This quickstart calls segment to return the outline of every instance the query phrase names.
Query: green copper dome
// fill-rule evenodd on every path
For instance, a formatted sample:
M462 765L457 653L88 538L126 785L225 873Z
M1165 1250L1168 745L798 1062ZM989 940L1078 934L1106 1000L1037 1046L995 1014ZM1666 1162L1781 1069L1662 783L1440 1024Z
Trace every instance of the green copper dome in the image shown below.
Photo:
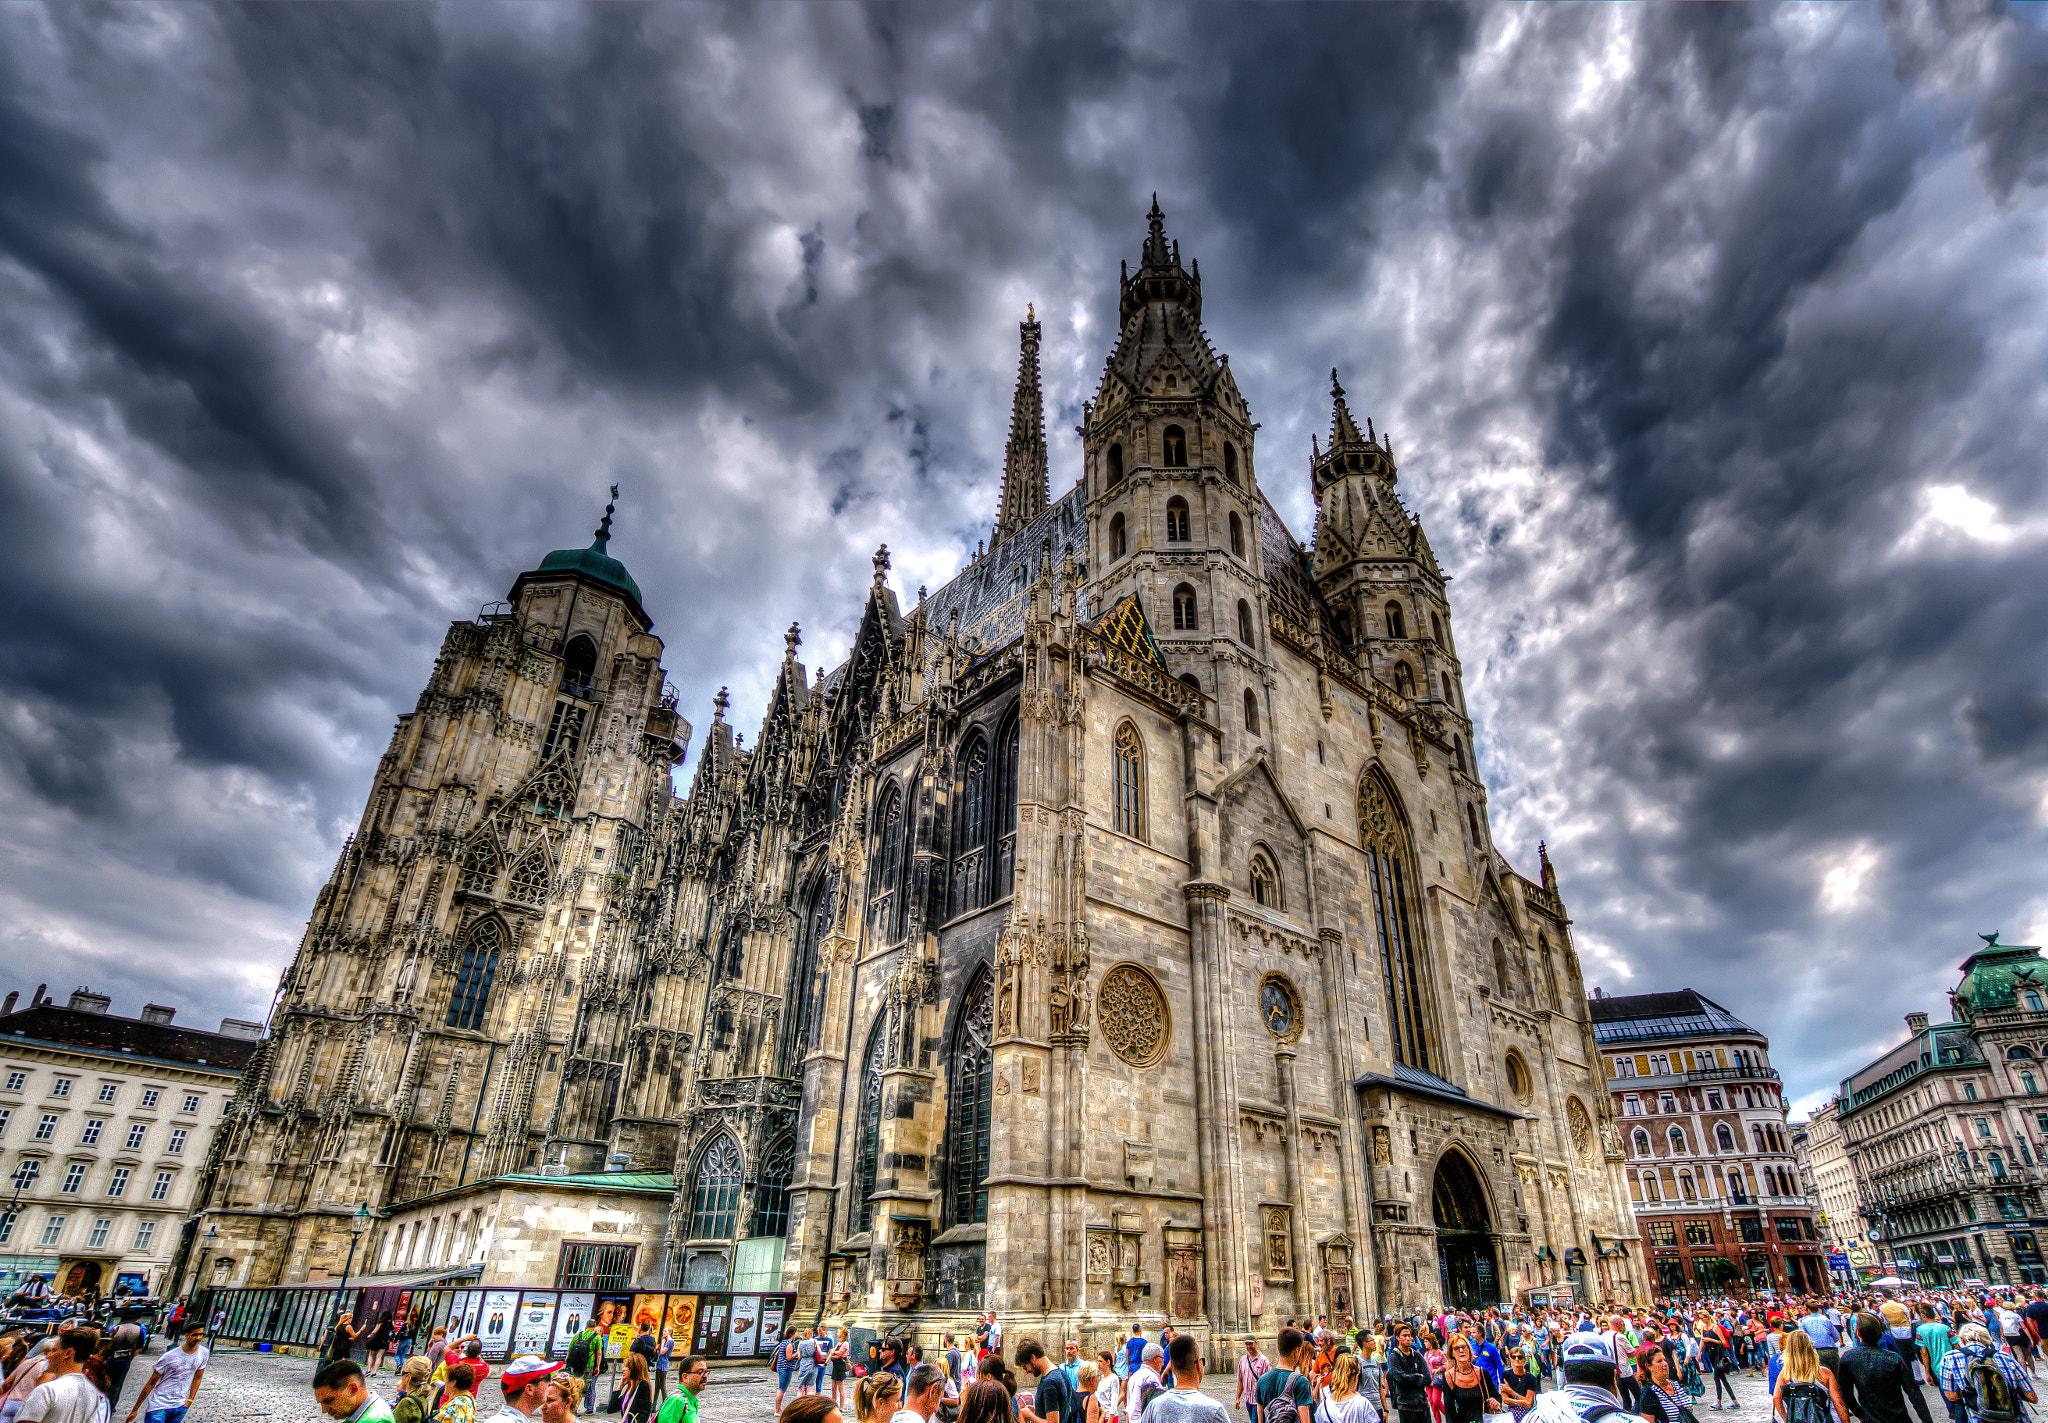
M637 605L642 601L640 589L623 565L607 553L614 505L608 503L592 544L587 548L550 551L535 571L542 574L558 572L580 573L629 595ZM616 485L612 494L616 498Z
M2011 1010L2017 1005L2017 993L2021 988L2048 989L2048 963L2043 963L2039 946L1999 945L1995 934L1984 936L1988 945L1963 963L1963 978L1953 992L1959 1015L1967 1019L1978 1014Z

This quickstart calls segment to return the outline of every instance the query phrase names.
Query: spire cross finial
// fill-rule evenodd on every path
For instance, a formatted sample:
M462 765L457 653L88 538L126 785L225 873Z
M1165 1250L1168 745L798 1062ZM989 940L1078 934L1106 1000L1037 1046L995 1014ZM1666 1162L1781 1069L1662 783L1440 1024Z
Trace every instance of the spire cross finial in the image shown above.
M886 574L892 564L886 544L882 544L873 557L874 573L873 586L878 590L882 588Z
M786 648L786 661L794 663L796 648L801 644L800 628L798 623L793 621L784 636Z
M730 702L728 689L722 686L714 698L714 721L722 722Z
M611 533L612 518L620 487L615 483L610 486L611 501L605 507L600 525L594 532L593 548L604 551Z
M1031 302L1027 302L1027 322L1035 322L1035 303Z

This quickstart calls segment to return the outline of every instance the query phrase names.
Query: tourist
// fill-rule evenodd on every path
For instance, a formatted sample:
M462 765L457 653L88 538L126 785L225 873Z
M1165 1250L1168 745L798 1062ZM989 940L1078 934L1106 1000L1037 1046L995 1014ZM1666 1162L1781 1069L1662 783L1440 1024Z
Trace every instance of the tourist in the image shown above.
M903 1392L902 1405L890 1423L928 1423L939 1410L945 1392L946 1378L943 1370L935 1364L920 1362L911 1372Z
M1148 1342L1143 1344L1140 1365L1127 1382L1125 1388L1125 1405L1128 1418L1134 1423L1141 1418L1152 1398L1167 1390L1168 1385L1165 1378L1166 1360L1165 1352L1160 1346Z
M679 1375L679 1389L662 1405L655 1423L696 1423L699 1406L699 1396L708 1381L708 1364L702 1356L692 1355L684 1358Z
M998 1379L992 1376L983 1376L963 1396L961 1408L957 1423L1014 1423L1015 1398L1011 1391ZM783 1423L790 1423L786 1417ZM820 1423L830 1423L829 1419Z
M844 1396L846 1380L850 1369L850 1329L846 1337L837 1339L830 1352L830 1378L831 1398L834 1405L843 1411L845 1404Z
M1079 1423L1080 1411L1074 1404L1072 1387L1063 1370L1052 1365L1038 1341L1026 1338L1017 1348L1014 1362L1036 1380L1033 1402L1020 1405L1018 1416L1021 1423Z
M583 1379L586 1383L582 1410L588 1414L595 1411L597 1382L603 1370L604 1331L591 1318L573 1337L567 1351L566 1367L568 1372Z
M322 1412L339 1423L392 1423L392 1410L379 1395L368 1389L361 1368L350 1359L329 1359L316 1373L313 1380L313 1391L316 1402Z
M1773 1413L1790 1423L1850 1423L1833 1371L1824 1365L1812 1340L1812 1333L1801 1320L1801 1329L1785 1334L1781 1368L1771 1394ZM1810 1317L1829 1322L1817 1309Z
M1651 1348L1641 1356L1638 1375L1639 1387L1636 1412L1649 1423L1683 1423L1688 1404L1673 1373L1670 1355L1662 1349Z
M1281 1330L1277 1340L1275 1367L1264 1374L1257 1382L1255 1396L1261 1419L1266 1416L1270 1402L1284 1393L1293 1401L1300 1418L1306 1423L1313 1410L1313 1386L1300 1367L1309 1346L1299 1329L1288 1327Z
M2020 1413L2016 1406L1993 1406L2010 1404L2011 1400L1996 1400L1984 1396L1994 1388L1987 1367L1979 1378L1979 1365L1994 1366L2015 1399L2033 1403L2036 1399L2030 1376L2012 1356L1996 1347L1989 1332L1982 1324L1970 1323L1958 1330L1954 1346L1946 1353L1938 1383L1953 1412L1961 1410L1964 1423L1979 1423L1987 1411Z
M383 1367L391 1344L392 1336L391 1313L387 1310L377 1318L369 1328L364 1340L366 1355L365 1374L373 1374Z
M1424 1353L1417 1348L1415 1328L1403 1322L1396 1328L1394 1347L1388 1352L1383 1378L1382 1407L1396 1415L1399 1423L1429 1423L1430 1414L1429 1395L1432 1376Z
M181 1423L188 1408L196 1395L211 1353L204 1343L205 1331L196 1321L186 1331L178 1349L167 1349L158 1359L128 1417L131 1423L138 1412L146 1414L146 1423Z
M1507 1368L1500 1385L1501 1401L1512 1413L1518 1423L1535 1404L1542 1387L1542 1375L1531 1366L1527 1349L1519 1345L1508 1348L1506 1363Z
M443 1361L448 1345L446 1326L436 1326L431 1332L430 1341L424 1356L428 1358L432 1366L438 1369Z
M1247 1337L1244 1342L1244 1352L1236 1367L1236 1394L1233 1407L1244 1407L1251 1423L1259 1423L1259 1410L1255 1401L1257 1383L1272 1367L1272 1362L1262 1354L1255 1338Z
M1932 1423L1926 1404L1908 1363L1884 1344L1888 1330L1878 1316L1866 1313L1856 1315L1851 1325L1856 1344L1842 1352L1836 1378L1846 1408L1866 1423L1908 1423L1909 1406L1918 1413L1922 1423Z
M583 1380L562 1371L550 1377L547 1382L541 1409L542 1423L578 1423L578 1410L583 1390Z
M1140 1323L1134 1320L1128 1335L1123 1342L1126 1361L1126 1377L1134 1376L1142 1365L1146 1344ZM1164 1354L1163 1348L1160 1355L1163 1362Z
M1465 1334L1453 1331L1446 1348L1446 1363L1441 1377L1447 1423L1479 1423L1487 1413L1499 1411L1501 1407L1497 1389L1491 1378L1475 1361L1472 1342Z
M654 1395L657 1402L665 1400L668 1393L668 1377L671 1365L675 1343L673 1332L663 1329L654 1363Z
M1096 1381L1093 1395L1098 1423L1116 1423L1123 1417L1123 1380L1116 1375L1114 1364L1114 1356L1106 1350L1099 1353L1096 1362Z
M122 1320L111 1332L103 1344L108 1354L108 1370L110 1381L108 1393L110 1409L117 1409L120 1396L134 1359L147 1343L147 1330L132 1316Z
M1328 1382L1320 1394L1315 1413L1316 1423L1381 1423L1379 1411L1368 1395L1361 1391L1362 1377L1357 1356L1348 1349L1335 1357L1330 1368Z
M490 1423L525 1423L541 1410L545 1397L547 1380L564 1367L559 1363L550 1362L533 1355L523 1355L506 1365L501 1375L502 1407Z
M1355 1348L1358 1355L1361 1375L1360 1392L1375 1403L1376 1411L1384 1410L1384 1385L1385 1365L1381 1355L1381 1342L1378 1336L1369 1332L1357 1333Z
M639 1352L629 1348L624 1361L623 1382L620 1392L619 1410L625 1423L649 1423L655 1412L650 1368L647 1359Z
M27 1391L15 1416L24 1423L106 1423L110 1410L103 1390L96 1384L87 1368L99 1344L99 1334L95 1329L74 1326L59 1330L45 1354L41 1380Z
M354 1341L362 1331L352 1326L352 1312L343 1312L336 1320L329 1333L322 1354L323 1363L347 1358L351 1356Z
M434 1423L475 1423L476 1409L476 1391L480 1381L474 1365L465 1359L448 1367L443 1401L436 1413Z
M1173 1380L1172 1388L1157 1395L1144 1411L1142 1423L1230 1423L1230 1415L1219 1402L1199 1390L1203 1372L1198 1342L1193 1335L1180 1335L1166 1349ZM1301 1412L1301 1423L1309 1423L1310 1413L1305 1408Z
M891 1423L898 1409L902 1391L902 1381L892 1373L878 1372L861 1379L855 1389L857 1423Z
M433 1361L422 1353L406 1360L400 1371L398 1396L392 1403L393 1423L431 1423L433 1413L431 1380L434 1369ZM159 1423L153 1415L147 1423Z
M1078 1341L1069 1337L1064 1343L1064 1359L1060 1367L1067 1376L1070 1387L1078 1391L1078 1378L1081 1362Z
M1813 1345L1822 1368L1832 1371L1839 1361L1840 1325L1815 1301L1807 1314L1796 1322L1799 1328Z
M821 1394L797 1398L781 1416L779 1423L844 1423L843 1415L837 1405Z
M50 1367L49 1350L54 1346L56 1335L47 1335L22 1355L6 1376L4 1392L0 1392L0 1423L12 1423L30 1392L42 1382Z
M1728 1402L1725 1406L1732 1409L1740 1405L1732 1383L1732 1373L1738 1361L1727 1329L1717 1321L1709 1321L1701 1327L1701 1360L1713 1376L1716 1402L1710 1407L1718 1411L1723 1408L1722 1397L1726 1394Z

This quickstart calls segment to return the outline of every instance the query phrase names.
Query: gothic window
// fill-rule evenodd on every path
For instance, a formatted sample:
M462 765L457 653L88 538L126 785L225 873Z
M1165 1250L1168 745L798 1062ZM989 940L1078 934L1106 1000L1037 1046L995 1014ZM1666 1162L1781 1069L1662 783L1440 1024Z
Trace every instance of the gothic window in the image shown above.
M1190 541L1190 526L1188 505L1184 499L1177 496L1167 503L1167 541L1171 543L1184 543Z
M1199 692L1201 688L1200 679L1192 672L1180 674L1178 680Z
M1497 993L1504 997L1512 996L1512 975L1509 957L1504 945L1498 937L1492 941L1493 962Z
M1413 674L1408 664L1404 661L1396 664L1393 679L1395 690L1405 697L1413 697L1415 693Z
M1651 1142L1649 1134L1645 1129L1639 1128L1634 1131L1632 1138L1634 1153L1639 1159L1648 1158L1651 1154Z
M488 894L494 892L501 862L498 850L486 835L479 835L464 850L461 865L460 889Z
M524 903L540 903L546 898L551 881L551 864L544 848L536 845L515 865L508 884L508 897Z
M871 870L870 893L870 930L880 942L892 942L901 930L903 897L900 883L904 870L905 827L901 793L893 783L884 792L875 820L876 848Z
M1688 1153L1687 1139L1683 1130L1676 1126L1672 1126L1667 1133L1672 1155L1683 1155Z
M471 931L462 953L453 995L446 1021L449 1027L480 1031L485 1020L490 990L504 941L504 930L496 920L488 920Z
M1736 1148L1733 1135L1728 1125L1724 1123L1716 1126L1716 1147L1719 1152L1726 1153L1733 1153Z
M1425 952L1414 934L1421 917L1412 897L1416 884L1406 828L1391 794L1376 776L1368 775L1360 789L1359 814L1372 916L1368 931L1376 942L1390 1019L1391 1037L1396 1062L1431 1071L1432 1037L1422 1006L1432 997L1422 980L1421 965Z
M1353 638L1350 618L1348 614L1338 613L1335 618L1335 627L1338 641L1343 648L1350 649L1353 645Z
M1481 837L1479 824L1476 813L1476 807L1468 802L1467 807L1468 825L1473 845L1479 848L1483 843Z
M1256 736L1260 735L1260 725L1258 701L1254 692L1248 688L1244 693L1243 701L1245 726L1249 734Z
M1014 707L998 730L995 740L995 757L989 800L995 855L992 886L989 892L990 902L1009 897L1013 888L1016 833L1018 761L1020 727Z
M1466 772L1467 768L1461 739L1454 735L1452 739L1453 758L1457 768L1461 773Z
M560 689L564 694L589 701L594 690L597 650L589 637L580 634L570 640L564 652L564 670Z
M580 745L588 709L566 699L557 699L544 742L542 757L543 761L554 759L558 754L565 759L573 759Z
M1456 709L1458 704L1450 674L1446 672L1442 674L1443 696L1447 704Z
M535 816L545 819L561 820L566 818L574 800L574 792L567 778L559 770L550 770L535 780L528 789L525 807ZM573 756L574 748L572 744L568 752ZM576 709L580 718L582 709Z
M1397 601L1390 601L1385 605L1386 634L1389 638L1400 639L1406 637L1404 618L1401 606Z
M1240 558L1244 558L1244 546L1242 521L1239 515L1234 512L1229 515L1228 525L1231 554Z
M1177 425L1168 425L1163 432L1163 462L1167 468L1184 468L1187 464L1186 436L1183 428Z
M989 759L987 741L977 733L971 737L959 761L959 771L954 790L953 821L952 891L951 914L958 915L988 902L989 869L987 846L989 823Z
M1254 644L1252 612L1249 603L1240 599L1237 604L1238 632L1240 641L1250 647Z
M1234 484L1239 482L1237 451L1232 443L1225 441L1223 447L1223 465L1226 478ZM1233 538L1234 551L1242 553L1236 546L1237 540ZM1235 516L1233 516L1233 528L1235 529Z
M1110 558L1114 560L1124 557L1127 551L1126 525L1124 515L1119 513L1112 517L1109 530Z
M813 897L806 923L794 992L794 1009L787 1017L783 1075L796 1076L801 1059L812 1049L828 980L828 967L823 958L823 940L831 931L835 909L835 895L831 884L821 884Z
M1172 595L1173 626L1176 631L1198 630L1195 593L1191 586L1183 584L1175 588Z
M1275 908L1281 907L1280 883L1276 867L1263 849L1255 849L1250 859L1249 876L1250 889L1253 900L1258 905Z
M789 1212L791 1183L793 1174L794 1137L783 1136L763 1156L759 1178L754 1186L754 1208L748 1230L749 1238L775 1238L786 1236Z
M883 1031L886 1009L877 1017L864 1058L857 1122L855 1171L853 1184L854 1196L850 1212L855 1233L868 1230L872 1222L872 1196L876 1183L886 1043Z
M1143 748L1137 729L1128 720L1119 727L1114 740L1115 779L1114 825L1117 832L1136 839L1143 839L1144 829L1143 802Z
M739 1149L729 1134L721 1132L700 1156L693 1178L688 1238L697 1240L732 1239L736 1228L743 1173Z
M984 1224L987 1220L992 1088L993 978L984 967L970 986L959 1018L950 1059L948 1150L948 1211L951 1225Z
M1124 478L1124 459L1121 444L1111 444L1106 453L1106 479L1107 487L1114 488L1121 484Z

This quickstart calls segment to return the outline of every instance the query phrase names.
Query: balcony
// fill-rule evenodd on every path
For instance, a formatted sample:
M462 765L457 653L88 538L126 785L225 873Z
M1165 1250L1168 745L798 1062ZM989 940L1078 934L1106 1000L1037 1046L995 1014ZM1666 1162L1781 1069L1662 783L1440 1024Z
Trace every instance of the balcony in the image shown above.
M1686 1083L1733 1082L1753 1081L1766 1082L1781 1082L1781 1076L1776 1070L1751 1066L1696 1070L1683 1073L1678 1079Z
M1689 1201L1685 1200L1639 1201L1631 1202L1632 1209L1639 1214L1699 1214L1703 1212L1729 1210L1741 1211L1758 1210L1814 1210L1814 1203L1807 1197L1770 1195L1744 1198L1722 1197Z

